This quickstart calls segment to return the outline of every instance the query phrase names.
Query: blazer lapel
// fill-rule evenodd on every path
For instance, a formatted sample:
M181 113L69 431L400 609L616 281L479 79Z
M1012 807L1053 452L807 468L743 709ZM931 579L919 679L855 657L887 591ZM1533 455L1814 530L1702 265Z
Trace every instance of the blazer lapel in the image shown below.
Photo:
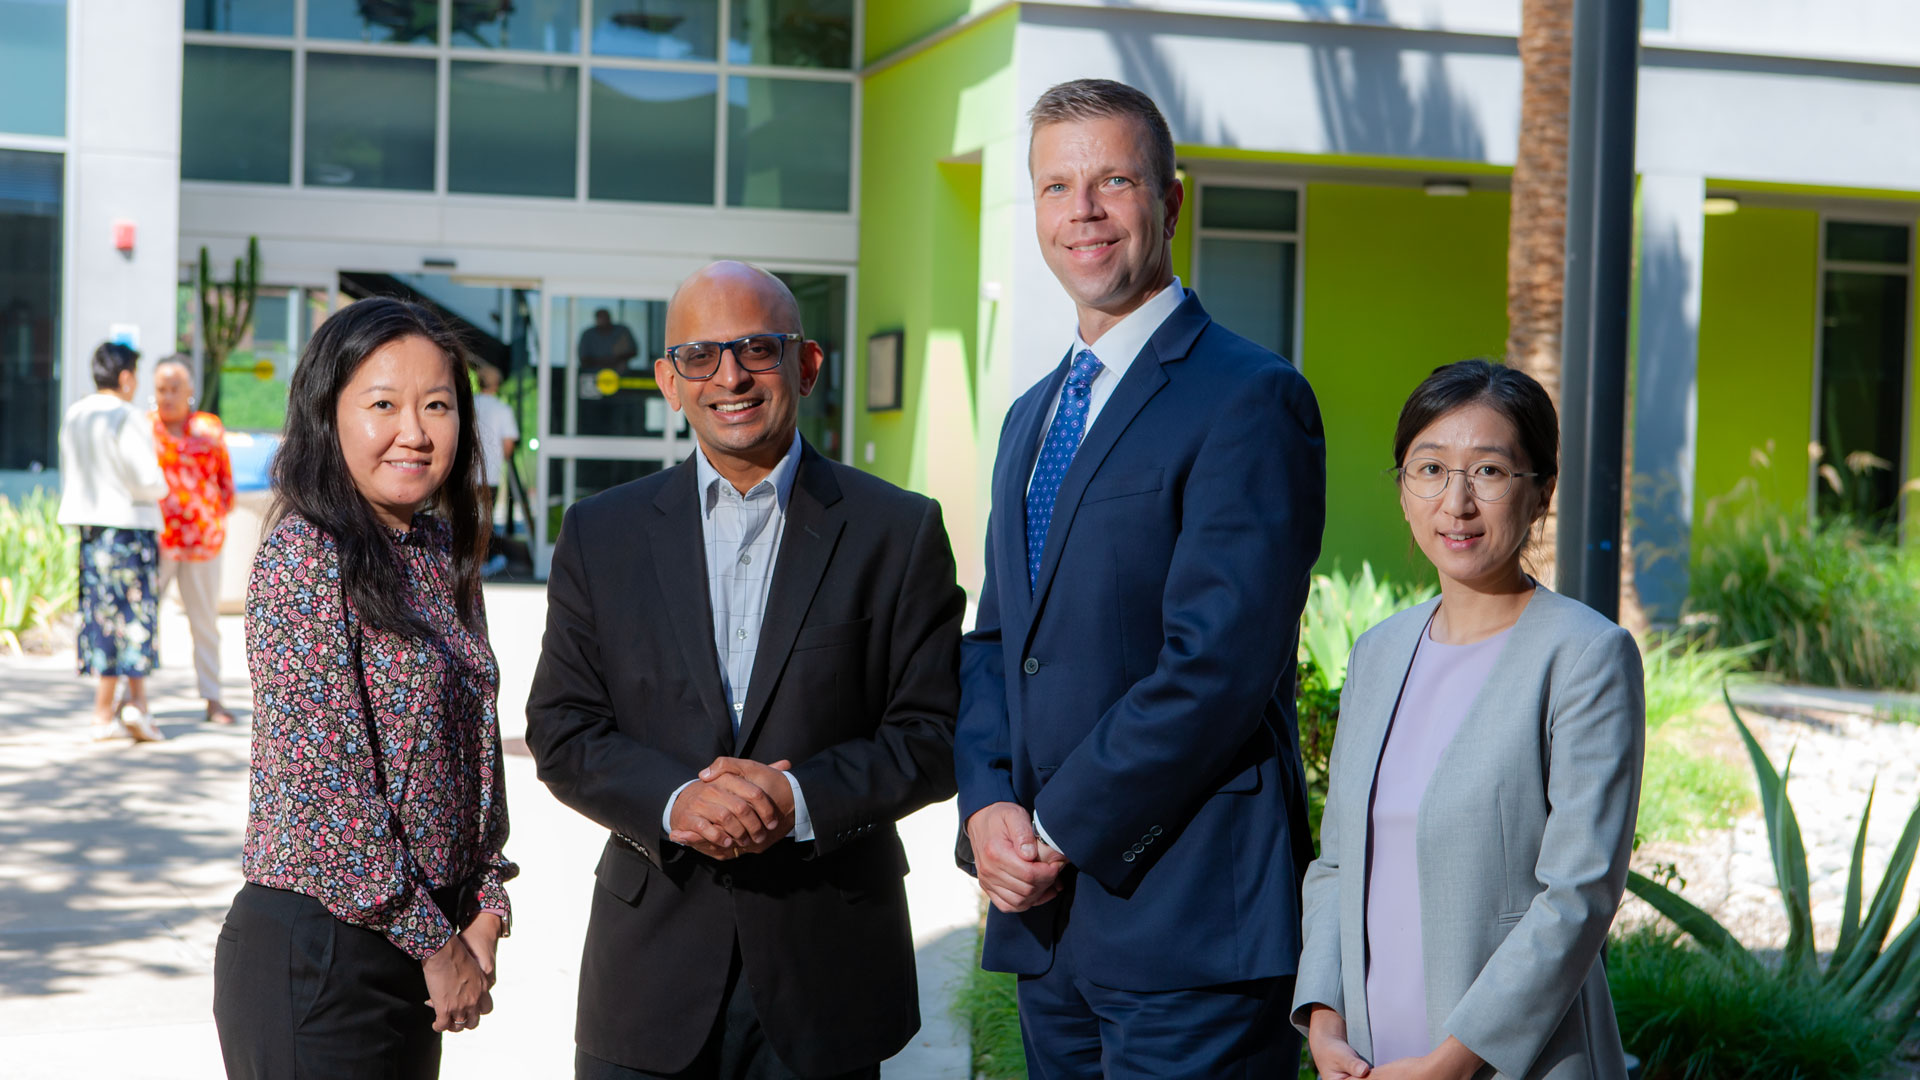
M1002 626L1027 626L1033 609L1032 591L1018 588L1017 582L1028 580L1025 509L1027 484L1037 459L1043 423L1048 419L1048 408L1063 384L1069 365L1064 357L1038 395L1027 398L1027 408L1008 423L1006 451L1001 455L994 497L1001 512L995 516L996 538L995 549L1001 564Z
M1201 331L1211 321L1190 289L1183 301L1152 336L1104 405L1073 456L1056 500L1033 595L1034 611L1041 609L1081 499L1093 475L1138 413L1168 380L1162 365L1184 359Z
M745 702L746 706L735 745L737 754L747 746L766 712L771 693L784 670L796 638L845 525L840 489L827 463L803 441L802 457L791 495Z
M671 478L654 501L661 515L649 528L653 564L666 613L681 650L689 678L707 715L724 735L721 745L732 744L732 722L724 698L715 645L695 461L691 456L675 467L680 475Z

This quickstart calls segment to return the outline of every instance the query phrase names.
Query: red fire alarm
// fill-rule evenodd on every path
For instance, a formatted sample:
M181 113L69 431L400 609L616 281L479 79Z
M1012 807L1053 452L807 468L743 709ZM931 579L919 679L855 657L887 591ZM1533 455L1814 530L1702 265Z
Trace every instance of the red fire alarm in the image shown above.
M132 222L121 221L113 224L114 245L116 250L129 255L134 251L136 239L136 225Z

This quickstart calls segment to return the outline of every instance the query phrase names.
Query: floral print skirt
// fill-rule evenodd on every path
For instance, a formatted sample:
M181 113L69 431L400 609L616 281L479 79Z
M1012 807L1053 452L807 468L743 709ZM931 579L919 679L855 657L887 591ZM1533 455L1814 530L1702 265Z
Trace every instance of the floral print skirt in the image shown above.
M157 576L159 559L158 536L156 530L81 526L78 667L81 675L144 677L150 675L158 664L156 631L158 612Z

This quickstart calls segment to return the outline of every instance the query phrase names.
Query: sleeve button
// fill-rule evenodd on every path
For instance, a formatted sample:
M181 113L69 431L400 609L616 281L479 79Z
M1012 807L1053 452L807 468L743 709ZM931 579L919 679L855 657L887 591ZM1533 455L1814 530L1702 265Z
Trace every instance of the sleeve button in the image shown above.
M1136 860L1136 855L1133 851L1129 850L1122 853L1121 857L1124 862L1130 863Z

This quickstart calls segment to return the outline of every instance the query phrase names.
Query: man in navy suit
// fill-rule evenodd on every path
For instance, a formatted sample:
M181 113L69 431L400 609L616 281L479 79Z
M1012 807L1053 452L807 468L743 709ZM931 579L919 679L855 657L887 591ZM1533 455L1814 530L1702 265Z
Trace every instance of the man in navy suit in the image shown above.
M1033 108L1029 162L1043 258L1075 302L1078 321L1058 368L1011 406L999 443L978 620L962 645L962 703L955 750L963 831L958 854L991 900L983 966L1021 974L1018 997L1029 1067L1035 1079L1291 1077L1299 1048L1287 1016L1300 942L1299 882L1311 855L1293 701L1298 626L1324 523L1324 446L1317 402L1289 362L1217 325L1171 272L1170 243L1184 198L1166 121L1144 93L1108 80L1078 80L1049 89Z

